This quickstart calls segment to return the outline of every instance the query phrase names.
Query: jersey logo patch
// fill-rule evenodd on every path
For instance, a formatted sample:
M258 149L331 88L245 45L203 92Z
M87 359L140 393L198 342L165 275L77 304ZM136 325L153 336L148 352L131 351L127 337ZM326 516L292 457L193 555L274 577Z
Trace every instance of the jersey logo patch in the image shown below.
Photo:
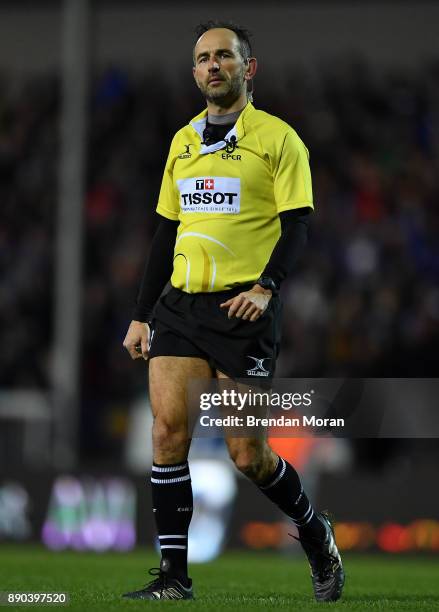
M221 177L195 177L193 178L181 179L177 180L177 184L180 194L180 204L182 212L239 214L240 210L240 203L241 187L239 178Z
M191 158L192 155L190 151L190 147L195 145L192 144L186 144L185 146L184 144L185 150L184 152L179 154L177 158L181 159Z
M196 190L213 190L214 188L215 183L214 179L210 178L206 178L208 179L197 179L196 182Z

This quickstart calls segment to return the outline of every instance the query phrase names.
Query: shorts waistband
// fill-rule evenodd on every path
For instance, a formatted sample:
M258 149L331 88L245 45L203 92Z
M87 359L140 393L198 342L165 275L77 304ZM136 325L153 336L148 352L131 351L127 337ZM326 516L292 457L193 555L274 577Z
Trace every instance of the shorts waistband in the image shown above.
M232 288L226 290L211 292L205 292L189 293L175 287L171 286L170 291L187 296L214 296L218 298L223 298L232 295L236 295L244 291L248 291L250 289L254 286L255 282L245 284L236 286Z

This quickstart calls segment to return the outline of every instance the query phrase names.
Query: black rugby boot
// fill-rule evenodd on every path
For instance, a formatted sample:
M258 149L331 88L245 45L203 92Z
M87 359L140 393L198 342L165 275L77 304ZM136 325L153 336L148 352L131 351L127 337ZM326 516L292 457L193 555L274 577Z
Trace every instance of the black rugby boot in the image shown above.
M315 598L318 602L337 601L341 596L345 578L342 562L336 545L333 528L326 512L322 512L317 515L325 526L326 532L326 536L323 541L313 538L294 538L299 540L308 558L311 571L311 576Z
M186 600L193 599L192 581L189 578L189 586L185 587L177 578L168 575L169 569L169 562L163 558L160 564L160 568L153 568L149 570L149 574L155 578L139 590L123 594L124 598L132 599L151 600Z

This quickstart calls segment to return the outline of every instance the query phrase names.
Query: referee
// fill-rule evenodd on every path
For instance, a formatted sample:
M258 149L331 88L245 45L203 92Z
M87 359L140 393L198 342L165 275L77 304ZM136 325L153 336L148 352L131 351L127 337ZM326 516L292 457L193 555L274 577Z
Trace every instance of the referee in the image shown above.
M308 151L294 130L280 119L252 106L251 85L257 69L247 30L230 23L210 22L199 26L193 53L193 75L208 107L174 135L166 163L157 208L160 219L142 281L133 318L123 344L132 358L149 358L150 397L154 419L153 432L152 501L161 550L160 568L149 570L153 578L145 588L123 595L132 599L193 599L193 587L187 571L187 544L193 504L188 458L189 447L186 390L189 378L244 378L250 375L265 383L273 377L279 349L281 306L278 293L281 284L293 268L306 242L308 218L313 206ZM315 597L319 601L334 601L340 598L345 578L328 515L314 511L294 468L271 450L264 438L225 438L233 463L296 524L300 541L309 561ZM171 290L159 297L170 279Z

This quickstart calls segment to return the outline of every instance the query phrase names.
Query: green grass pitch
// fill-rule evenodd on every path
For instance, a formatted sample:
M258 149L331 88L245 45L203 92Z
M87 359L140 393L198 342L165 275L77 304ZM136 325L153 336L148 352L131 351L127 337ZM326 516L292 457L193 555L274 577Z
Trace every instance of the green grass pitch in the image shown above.
M138 588L147 581L147 568L157 565L157 556L152 552L147 550L121 554L113 553L97 554L68 552L52 553L38 547L1 545L0 550L0 591L31 592L64 591L70 594L70 603L63 607L69 610L144 610L145 608L190 609L194 611L295 610L393 610L398 611L439 610L439 559L432 557L395 557L376 555L344 555L347 578L343 600L337 603L319 604L313 600L308 569L303 558L258 552L228 552L212 563L191 566L196 599L192 602L155 602L122 600L120 593Z

